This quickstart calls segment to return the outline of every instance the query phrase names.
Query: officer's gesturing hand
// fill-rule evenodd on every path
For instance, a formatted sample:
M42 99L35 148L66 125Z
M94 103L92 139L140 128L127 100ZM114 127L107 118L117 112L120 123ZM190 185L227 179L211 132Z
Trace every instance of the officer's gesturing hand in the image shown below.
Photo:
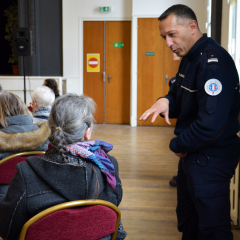
M172 125L171 124L169 120L169 100L166 98L160 98L153 104L151 108L144 112L142 116L141 116L139 120L142 121L140 120L146 121L151 114L153 114L153 116L151 120L152 124L154 122L159 114L161 114L165 117L165 121L168 125Z
M187 153L175 153L176 156L182 158L187 156Z

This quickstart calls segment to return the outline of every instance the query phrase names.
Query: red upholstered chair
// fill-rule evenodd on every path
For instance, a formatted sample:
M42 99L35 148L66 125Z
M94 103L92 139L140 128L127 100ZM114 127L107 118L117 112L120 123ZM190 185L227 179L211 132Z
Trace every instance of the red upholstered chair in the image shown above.
M63 203L49 208L39 213L25 223L22 229L19 240L84 240L96 240L112 234L111 240L115 240L117 233L121 215L119 208L111 203L103 200L94 200L82 200Z
M33 112L32 106L31 105L27 107L30 112Z
M25 152L14 154L0 160L0 184L9 184L12 178L16 173L17 172L16 167L17 163L21 162L26 160L27 157L35 155L43 155L46 153L43 151L28 151L30 152Z

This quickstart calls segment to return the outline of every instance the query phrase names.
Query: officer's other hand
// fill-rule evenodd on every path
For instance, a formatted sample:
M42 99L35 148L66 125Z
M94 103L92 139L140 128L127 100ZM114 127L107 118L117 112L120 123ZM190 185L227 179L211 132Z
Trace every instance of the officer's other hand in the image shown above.
M175 153L175 155L181 158L188 156L187 155L187 153Z
M159 98L152 106L152 107L143 113L139 120L142 121L140 120L146 121L151 114L153 114L153 116L151 120L152 124L154 122L159 114L161 114L165 117L165 121L168 125L172 125L171 124L169 120L169 100L166 98Z

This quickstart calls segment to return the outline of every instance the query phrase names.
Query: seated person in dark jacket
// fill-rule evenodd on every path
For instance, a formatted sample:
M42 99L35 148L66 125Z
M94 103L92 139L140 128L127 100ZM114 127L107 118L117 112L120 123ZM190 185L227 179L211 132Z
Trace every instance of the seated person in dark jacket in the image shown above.
M53 91L49 88L45 86L40 86L42 87L38 87L33 93L32 97L32 101L31 105L33 113L32 113L34 121L34 122L43 121L47 121L50 113L51 107L55 99L55 95Z
M2 91L0 94L0 160L6 157L16 153L28 151L39 150L43 151L47 150L48 144L48 138L50 134L50 130L46 121L38 124L37 125L33 123L33 118L31 114L28 110L26 106L20 98L15 94ZM0 184L0 202L5 196L8 188L7 184Z
M108 201L118 206L122 198L122 188L121 181L119 177L118 164L115 158L107 154L112 148L111 144L101 141L95 141L91 140L91 132L93 124L93 113L95 109L95 102L90 98L73 94L66 94L56 99L53 105L48 121L51 131L49 148L44 156L34 157L28 157L26 161L18 164L16 168L18 172L13 178L10 184L6 197L0 204L0 236L9 240L18 239L21 229L26 221L41 211L54 205L69 201L97 198ZM116 239L120 240L125 238L126 234L123 230L121 225ZM111 239L109 235L103 239Z

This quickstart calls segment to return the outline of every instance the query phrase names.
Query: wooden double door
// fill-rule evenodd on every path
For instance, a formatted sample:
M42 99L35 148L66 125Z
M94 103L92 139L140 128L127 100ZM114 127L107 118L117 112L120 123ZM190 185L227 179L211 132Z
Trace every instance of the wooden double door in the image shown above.
M83 54L84 58L83 65L84 70L83 77L84 75L83 84L83 93L88 96L93 98L97 105L97 111L95 117L97 123L130 124L130 57L131 35L131 21L84 21L83 26ZM89 54L99 54L99 72L88 71L88 64L89 64L87 56ZM104 74L105 76L105 82L104 79Z
M138 63L137 86L137 120L148 109L151 107L158 98L164 96L168 93L169 89L169 80L176 75L180 62L180 58L174 55L166 45L165 41L160 35L158 26L159 22L156 18L138 18ZM170 126L165 123L165 119L158 116L154 123L151 123L151 115L146 122L140 121L138 120L137 125L140 126ZM175 125L176 119L170 120L171 126Z

